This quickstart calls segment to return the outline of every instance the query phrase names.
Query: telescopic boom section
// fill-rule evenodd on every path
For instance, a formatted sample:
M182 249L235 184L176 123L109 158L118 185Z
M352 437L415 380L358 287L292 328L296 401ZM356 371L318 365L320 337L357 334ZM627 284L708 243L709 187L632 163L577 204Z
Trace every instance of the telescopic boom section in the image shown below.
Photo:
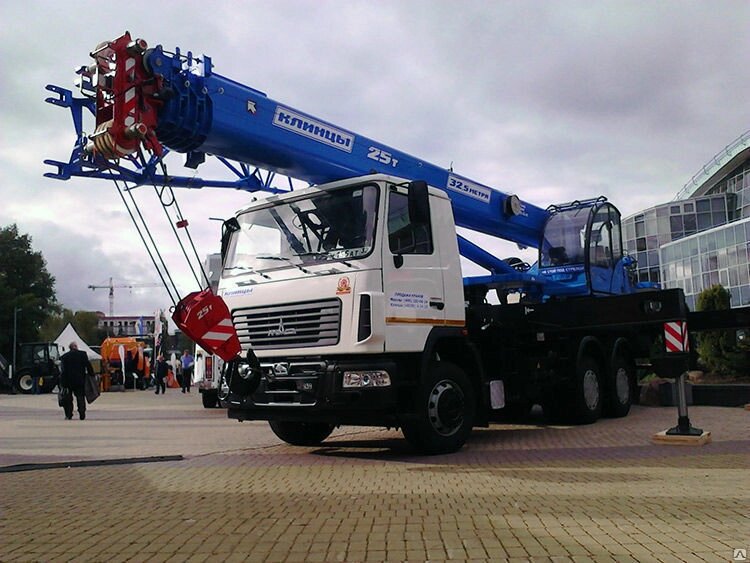
M174 187L223 187L278 192L269 184L273 173L319 184L380 172L410 180L422 180L435 187L444 189L451 199L456 225L530 247L539 248L548 212L509 195L312 116L268 98L263 92L214 73L210 57L194 58L192 53L166 53L160 45L151 50L143 39L132 39L128 32L116 40L102 43L91 53L94 63L79 69L81 98L75 98L70 91L50 84L46 88L60 96L46 99L49 103L70 109L78 138L68 163L46 160L59 171L45 176L64 180L74 176L121 179L134 185L162 183ZM234 359L241 351L229 310L223 300L208 289L188 295L178 303L173 317L179 328L204 348L228 361ZM187 154L186 167L197 168L209 154L218 158L239 177L234 181L168 176L164 167L161 175L157 170L169 150ZM459 248L464 255L492 271L513 269L459 236ZM93 134L83 132L83 108L90 110L96 118ZM251 166L271 172L265 183L251 170Z
M96 63L80 73L89 78L96 92L96 130L87 146L87 150L110 160L136 153L141 146L153 154L160 155L164 146L187 155L187 166L196 167L209 154L317 184L378 172L414 180L418 179L445 190L451 199L457 225L527 246L538 248L548 212L521 200L517 196L504 193L270 99L264 93L214 73L210 57L195 59L192 54L166 53L160 45L150 50L142 39L133 40L128 33L116 40L100 45L92 54Z

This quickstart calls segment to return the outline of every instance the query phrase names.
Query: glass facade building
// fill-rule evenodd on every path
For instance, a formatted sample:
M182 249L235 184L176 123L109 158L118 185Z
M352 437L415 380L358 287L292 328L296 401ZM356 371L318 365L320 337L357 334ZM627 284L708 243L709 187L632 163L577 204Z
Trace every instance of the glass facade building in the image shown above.
M731 292L731 306L750 306L750 229L750 217L733 223L684 238L675 242L664 245L660 250L662 285L666 288L682 288L689 306L693 311L698 294L704 289L719 283Z
M728 223L735 218L735 194L720 194L683 201L677 201L657 206L623 220L623 236L625 248L637 261L638 281L661 282L659 249L664 245L705 230Z
M732 293L732 306L750 305L749 253L750 227L750 130L724 149L703 167L679 193L674 201L656 206L623 219L623 240L626 251L636 259L638 281L659 283L666 288L682 287L689 305L694 308L696 297L704 289L719 283Z

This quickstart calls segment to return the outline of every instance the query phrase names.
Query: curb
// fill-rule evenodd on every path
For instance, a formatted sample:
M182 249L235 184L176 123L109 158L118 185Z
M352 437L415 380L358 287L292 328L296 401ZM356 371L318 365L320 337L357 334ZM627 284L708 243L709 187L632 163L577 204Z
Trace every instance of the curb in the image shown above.
M182 461L185 457L181 455L171 455L169 456L157 456L145 457L123 458L96 460L88 460L64 462L34 463L18 464L0 467L0 473L18 472L40 470L79 467L92 467L112 465L118 465L175 461Z

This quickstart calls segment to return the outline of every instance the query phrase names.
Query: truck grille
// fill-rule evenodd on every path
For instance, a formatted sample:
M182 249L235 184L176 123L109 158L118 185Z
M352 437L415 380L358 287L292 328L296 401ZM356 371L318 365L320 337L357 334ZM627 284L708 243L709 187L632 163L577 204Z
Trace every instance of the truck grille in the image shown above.
M245 347L251 346L256 350L295 348L313 346L326 346L338 344L339 339L341 311L341 302L338 298L329 300L278 305L267 307L243 308L236 309L232 312L233 320L241 344Z

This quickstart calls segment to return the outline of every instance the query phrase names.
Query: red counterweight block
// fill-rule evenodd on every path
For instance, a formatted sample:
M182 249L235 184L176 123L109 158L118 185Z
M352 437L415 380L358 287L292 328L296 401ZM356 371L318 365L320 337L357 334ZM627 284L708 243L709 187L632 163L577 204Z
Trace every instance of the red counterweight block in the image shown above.
M232 322L231 315L226 303L209 289L189 294L178 303L172 317L179 329L210 354L216 354L225 361L230 361L238 357L241 353L241 348L238 336Z

